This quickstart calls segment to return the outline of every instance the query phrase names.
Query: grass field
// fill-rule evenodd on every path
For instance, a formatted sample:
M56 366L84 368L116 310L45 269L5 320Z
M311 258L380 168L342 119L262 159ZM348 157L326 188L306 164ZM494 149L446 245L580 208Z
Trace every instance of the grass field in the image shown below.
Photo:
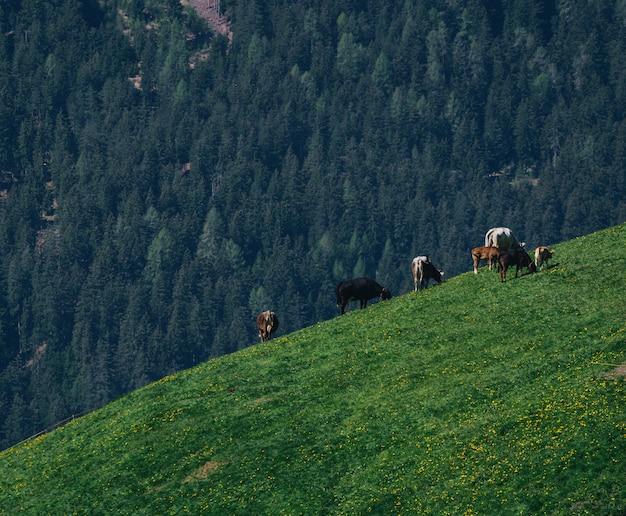
M626 362L626 224L554 246L556 253L548 270L514 279L514 270L503 284L494 270L464 274L421 292L398 297L346 315L206 363L143 388L65 426L0 454L0 513L57 514L384 514L611 515L626 514L626 438L625 383L620 366Z

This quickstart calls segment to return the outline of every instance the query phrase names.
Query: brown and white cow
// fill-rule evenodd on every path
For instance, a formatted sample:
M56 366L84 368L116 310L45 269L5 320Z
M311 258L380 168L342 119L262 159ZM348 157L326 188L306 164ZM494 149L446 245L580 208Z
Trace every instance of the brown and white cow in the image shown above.
M522 267L527 267L529 274L537 271L534 263L526 251L522 249L516 249L516 250L505 252L501 254L498 260L498 269L501 278L501 282L506 282L506 277L507 269L515 264L516 267L516 272L515 276L517 279L519 271Z
M417 291L428 286L428 281L432 279L439 283L442 281L443 271L439 270L433 265L428 256L418 256L413 259L411 267L414 283L414 290Z
M380 285L375 281L368 277L363 277L354 279L342 281L335 287L337 304L340 309L341 316L345 313L345 308L348 302L359 300L361 309L367 307L367 301L375 297L379 297L383 300L387 300L392 297L389 289Z
M546 267L548 262L554 254L554 251L544 246L539 246L535 251L535 265L537 268L537 270L542 270L545 263Z
M477 274L477 269L479 264L481 260L485 260L488 262L489 270L492 270L492 264L498 260L500 255L500 252L498 248L494 246L483 246L472 249L471 254L473 261L473 265L474 273Z
M278 329L279 325L279 321L274 311L266 310L258 315L256 321L259 332L259 336L262 342L270 340L272 333Z
M509 228L503 227L497 227L489 229L485 236L485 247L490 246L497 247L501 253L502 252L517 249L525 249L525 243L520 243Z

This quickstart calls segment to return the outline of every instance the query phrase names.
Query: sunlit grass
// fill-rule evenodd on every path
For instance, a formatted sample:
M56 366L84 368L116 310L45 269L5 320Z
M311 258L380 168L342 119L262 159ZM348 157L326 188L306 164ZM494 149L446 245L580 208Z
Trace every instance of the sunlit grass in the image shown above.
M609 374L625 361L626 328L625 259L626 229L624 225L558 245L551 269L500 283L498 275L483 268L477 276L471 272L419 293L410 293L219 359L152 384L58 430L0 454L0 511L5 513L56 514L70 513L221 514L557 514L611 515L626 512L625 477L626 421L623 377Z

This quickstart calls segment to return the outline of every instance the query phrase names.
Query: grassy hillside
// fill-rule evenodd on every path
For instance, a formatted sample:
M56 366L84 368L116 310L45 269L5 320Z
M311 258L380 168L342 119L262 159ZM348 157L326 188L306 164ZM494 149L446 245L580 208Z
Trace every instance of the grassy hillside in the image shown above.
M497 273L482 269L477 277L469 272L419 294L410 293L221 358L147 386L53 432L0 454L0 512L39 514L83 513L208 514L392 514L413 512L439 514L623 514L626 509L626 413L623 409L624 381L617 368L625 361L626 323L626 225L554 246L557 252L550 270L500 283Z

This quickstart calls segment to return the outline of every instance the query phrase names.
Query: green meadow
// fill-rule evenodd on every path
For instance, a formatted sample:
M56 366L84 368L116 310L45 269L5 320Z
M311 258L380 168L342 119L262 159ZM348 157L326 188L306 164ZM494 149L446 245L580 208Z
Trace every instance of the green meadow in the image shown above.
M217 514L221 515L378 514L618 515L626 513L626 412L624 408L626 363L626 224L613 228L550 247L557 250L547 270L518 277L510 270L507 283L501 283L497 272L482 268L476 276L471 271L418 293L411 292L358 311L352 303L347 314L165 378L47 434L0 453L0 514Z

